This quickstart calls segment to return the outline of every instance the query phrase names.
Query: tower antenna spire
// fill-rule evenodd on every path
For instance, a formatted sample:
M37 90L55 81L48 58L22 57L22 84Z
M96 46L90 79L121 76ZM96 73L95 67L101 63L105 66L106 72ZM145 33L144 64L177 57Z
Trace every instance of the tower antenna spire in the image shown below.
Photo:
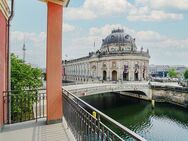
M23 62L25 62L26 51L25 38L25 34L24 37L24 41L22 51L23 49Z

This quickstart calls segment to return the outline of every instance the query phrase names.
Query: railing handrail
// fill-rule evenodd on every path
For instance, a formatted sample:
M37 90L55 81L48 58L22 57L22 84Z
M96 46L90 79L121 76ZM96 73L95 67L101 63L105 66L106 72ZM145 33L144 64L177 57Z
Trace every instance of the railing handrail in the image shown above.
M27 91L38 91L47 90L44 88L40 88L42 89L32 89L18 90L11 90L3 91L3 93L9 93L14 92Z
M139 135L137 134L133 131L129 129L113 119L108 116L92 106L87 103L73 94L67 90L66 91L63 87L63 92L65 91L67 94L67 96L71 95L71 96L80 102L88 107L92 110L96 112L101 116L107 120L108 121L114 124L120 129L124 131L128 134L135 139L139 141L146 141L146 139L145 139Z
M119 89L121 86L122 89L127 88L149 88L149 85L144 85L146 84L142 85L138 84L134 85L130 84L123 85L119 84L118 85L114 84L111 84L109 85L96 86L86 87L79 88L71 89L71 91L77 90L81 91L82 90L90 89L88 90L95 89L97 88L98 90L99 88L106 89Z

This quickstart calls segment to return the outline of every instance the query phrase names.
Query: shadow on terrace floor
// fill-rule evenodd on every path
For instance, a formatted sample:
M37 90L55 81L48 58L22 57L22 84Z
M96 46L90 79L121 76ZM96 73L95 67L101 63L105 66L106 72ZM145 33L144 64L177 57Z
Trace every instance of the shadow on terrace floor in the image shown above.
M13 124L4 126L3 130L0 133L0 141L72 141L73 139L70 133L69 129L65 128L65 126L61 123L56 124L46 125L45 119L40 119L42 120L38 120L38 122L34 121L30 121L21 123Z

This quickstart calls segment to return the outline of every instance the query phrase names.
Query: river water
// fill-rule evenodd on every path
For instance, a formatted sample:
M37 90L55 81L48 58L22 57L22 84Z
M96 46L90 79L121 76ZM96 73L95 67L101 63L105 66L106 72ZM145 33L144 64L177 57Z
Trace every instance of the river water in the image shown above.
M161 103L156 103L154 109L151 108L151 103L149 102L116 94L112 93L105 93L107 94L102 94L84 97L82 99L114 119L143 137L149 141L188 141L188 109L182 108L171 104ZM116 131L119 135L127 140L133 140L127 136L123 133ZM112 125L107 125L110 126Z

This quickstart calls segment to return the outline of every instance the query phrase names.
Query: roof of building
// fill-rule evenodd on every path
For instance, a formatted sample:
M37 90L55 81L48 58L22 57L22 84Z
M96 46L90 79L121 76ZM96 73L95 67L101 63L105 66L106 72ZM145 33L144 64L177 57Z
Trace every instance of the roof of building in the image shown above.
M130 44L134 47L136 48L135 42L135 38L132 38L129 34L125 33L123 29L115 29L113 30L112 31L110 35L109 35L104 39L103 39L102 43L102 47L100 48L103 48L111 44L122 44L120 45L125 44Z

